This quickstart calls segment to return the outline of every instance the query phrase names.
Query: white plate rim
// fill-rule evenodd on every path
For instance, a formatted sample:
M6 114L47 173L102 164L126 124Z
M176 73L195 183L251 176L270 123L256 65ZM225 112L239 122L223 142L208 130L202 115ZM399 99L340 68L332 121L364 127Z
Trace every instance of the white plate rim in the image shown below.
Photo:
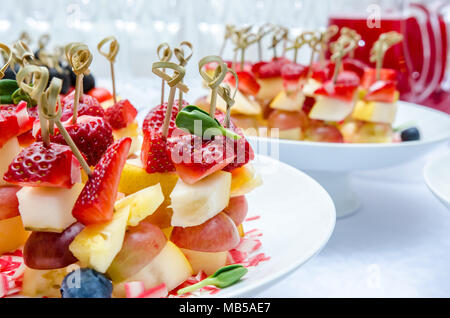
M320 253L329 241L334 231L336 224L336 209L333 200L325 189L314 179L298 169L270 157L258 154L257 157L263 157L264 159L280 165L296 174L301 175L302 178L305 178L319 187L333 208L331 212L328 233L321 243L316 249L309 253L299 261L291 264L276 272L268 275L257 283L250 284L246 286L244 281L238 283L237 286L242 283L242 287L238 288L232 292L226 293L226 288L224 291L226 297L237 297L241 295L248 295L253 291L265 288L269 285L276 284L275 280L284 278L309 261L315 256ZM219 292L216 297L223 297Z
M426 163L424 168L423 171L423 175L425 182L428 187L438 198L444 202L449 206L450 206L450 198L449 198L443 194L439 188L434 185L430 178L430 171L435 164L446 158L450 159L450 152L446 153L435 158L434 158Z

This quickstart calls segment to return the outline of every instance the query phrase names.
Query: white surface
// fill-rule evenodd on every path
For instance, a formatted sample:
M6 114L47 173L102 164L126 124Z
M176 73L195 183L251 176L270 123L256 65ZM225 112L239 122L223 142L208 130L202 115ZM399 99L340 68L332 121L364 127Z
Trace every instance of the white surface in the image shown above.
M427 185L430 189L441 202L450 210L450 152L444 155L437 157L426 164L424 171L424 178Z
M329 242L322 252L310 262L276 285L258 294L257 297L450 297L450 215L444 206L434 197L423 181L422 172L426 160L419 160L398 168L359 173L353 177L353 184L362 202L362 208L356 215L337 221L335 230ZM429 156L433 158L448 150L447 146Z
M298 170L269 158L259 156L254 164L256 168L262 177L264 184L248 195L249 217L259 215L260 219L244 223L244 230L248 231L254 228L258 229L264 234L261 238L262 244L261 252L272 258L251 268L243 281L218 293L217 297L255 296L258 291L274 283L297 268L319 252L329 239L335 224L335 210L331 199L319 184Z

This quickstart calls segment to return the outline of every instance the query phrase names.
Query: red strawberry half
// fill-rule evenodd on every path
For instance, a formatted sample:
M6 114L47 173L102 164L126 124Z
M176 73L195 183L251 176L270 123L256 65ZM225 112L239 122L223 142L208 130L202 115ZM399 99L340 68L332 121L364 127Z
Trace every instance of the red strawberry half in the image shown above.
M141 160L147 172L149 173L162 172L160 173L175 171L175 168L170 159L166 154L166 140L162 134L162 128L167 108L167 102L152 109L148 114L144 120L143 127L144 138L141 151ZM179 111L179 101L175 101L173 107L172 114L169 126L168 136L170 137L176 128L175 119ZM182 108L189 104L185 101L182 102Z
M361 82L361 86L367 89L374 83L376 82L376 69L372 68L367 68L362 78ZM392 81L396 83L398 79L398 75L396 70L392 69L381 69L380 72L380 80L385 81Z
M283 58L278 58L268 62L260 62L253 65L252 70L253 73L257 78L264 79L270 78L277 77L281 76L281 70L283 66L284 65L291 62L287 59Z
M316 95L321 95L346 101L352 101L354 97L357 88L359 84L359 77L355 73L351 72L344 71L339 74L335 85L331 80L326 82L318 89L315 92Z
M112 94L105 88L99 87L95 87L89 91L87 95L88 95L96 99L101 103L102 103L113 98Z
M74 183L81 182L81 172L79 163L68 146L52 143L47 147L41 142L36 142L21 151L21 153L13 160L4 176L5 181L22 186L35 187L54 187L71 188Z
M107 120L110 124L113 129L116 130L124 128L134 121L138 113L136 109L129 101L125 99L120 101L113 105L108 108L105 115Z
M260 86L254 77L250 72L244 71L237 71L236 73L238 77L239 81L238 88L242 93L253 96L257 94L260 88ZM227 80L231 85L235 87L236 85L235 79L234 76L229 75L227 79Z
M91 177L88 180L77 200L72 211L73 216L84 225L97 224L111 221L113 217L114 203L116 199L121 173L125 164L132 141L131 138L124 138L117 141L108 148L105 154L96 166Z
M396 86L395 82L391 81L385 81L379 80L381 81L377 81L369 87L368 91L364 98L367 101L373 101L389 103L394 103L396 98Z
M108 122L103 118L90 116L82 116L77 119L77 123L73 125L71 117L65 122L63 124L69 134L80 151L85 157L89 165L92 166L96 165L103 155L108 147L113 143L114 139L112 133L112 129ZM60 133L58 129L55 129L55 134L50 136L52 142L66 145L66 141ZM37 140L42 140L42 137L39 132L36 137Z
M14 110L4 109L0 110L0 148L7 142L12 138L31 130L33 126L34 118L30 117L27 110L27 102L20 102Z
M222 136L217 136L212 140L203 140L199 137L194 135L181 135L169 139L167 143L167 152L168 156L172 161L180 178L188 184L192 184L217 171L221 170L233 162L236 155L233 149L233 145L231 140Z
M246 164L250 161L254 159L254 152L251 146L248 141L245 137L241 129L236 126L230 121L230 125L229 129L243 137L237 140L232 140L228 139L227 142L232 144L233 149L235 156L234 160L223 169L223 170L227 171L231 171L242 166ZM223 126L226 116L222 112L221 114L216 114L216 118Z
M357 74L359 78L362 78L365 72L369 67L368 65L361 61L353 58L347 58L342 61L342 66L345 71L349 71L353 72Z

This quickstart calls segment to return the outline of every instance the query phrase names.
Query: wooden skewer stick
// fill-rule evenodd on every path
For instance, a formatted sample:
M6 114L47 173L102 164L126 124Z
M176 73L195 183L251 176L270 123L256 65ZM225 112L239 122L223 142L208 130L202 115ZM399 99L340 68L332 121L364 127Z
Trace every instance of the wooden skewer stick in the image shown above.
M331 39L332 38L337 34L339 30L338 26L334 25L330 25L325 31L321 33L320 40L321 45L320 48L319 58L319 62L322 67L324 67L325 63L325 54L328 48L328 44Z
M0 50L5 53L5 61L4 65L0 68L0 79L2 79L5 75L5 73L10 64L12 60L12 52L10 48L6 44L0 43Z
M110 63L111 74L113 93L113 97L114 103L117 103L116 87L115 78L114 66L115 60L119 50L120 46L117 40L114 36L110 36L103 39L103 40L99 42L97 47L100 54L106 57L106 58ZM109 46L109 50L108 52L102 51L102 47L109 42L110 42Z
M376 62L376 79L380 81L381 75L381 71L383 64L385 55L388 49L394 45L401 42L403 39L403 35L394 31L381 34L378 40L374 44L371 50L371 54L370 59L371 62Z
M333 54L330 59L335 62L335 67L332 80L333 84L336 84L339 72L341 68L342 60L347 54L353 50L356 44L353 39L345 35L343 35L335 42L330 47Z
M177 88L181 90L186 94L189 90L186 85L181 82L185 75L185 70L183 67L171 62L155 62L152 66L152 72L166 81L170 88L168 100L168 104L165 116L163 127L163 136L166 137L168 136L169 125L171 117L176 90ZM174 70L173 77L160 70L168 68Z
M78 108L81 96L83 89L83 81L84 75L90 75L89 67L92 62L93 57L87 45L78 42L74 42L69 44L65 47L65 52L67 60L72 69L76 76L75 94L74 98L73 113L73 123L76 123L77 119L78 112Z
M170 48L169 44L165 43L163 43L158 46L157 51L158 58L159 58L161 62L169 62L172 56L172 51ZM161 106L164 102L165 88L165 81L166 80L162 79L161 88ZM165 71L163 68L163 72Z
M174 49L174 53L179 62L180 67L185 67L191 58L193 54L193 47L191 43L187 41L182 41L178 47ZM179 89L179 106L183 105L182 104L183 98L183 91ZM184 52L183 46L185 46L190 50L190 54L189 55L185 57ZM182 78L181 83L184 82Z
M210 111L209 113L212 118L215 118L216 105L219 86L222 82L227 74L228 68L224 62L221 57L213 55L211 56L207 56L203 58L199 61L199 70L200 74L207 84L211 91ZM212 62L217 63L217 67L215 70L214 76L210 77L203 69L205 65Z
M236 28L234 25L228 24L225 27L225 32L223 41L219 52L219 56L222 56L224 52L226 45L228 41L232 36L236 29Z

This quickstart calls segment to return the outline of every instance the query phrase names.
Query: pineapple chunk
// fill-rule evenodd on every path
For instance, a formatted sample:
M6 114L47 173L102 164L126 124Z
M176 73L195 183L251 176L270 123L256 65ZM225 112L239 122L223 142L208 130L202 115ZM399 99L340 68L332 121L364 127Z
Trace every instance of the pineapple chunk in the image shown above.
M139 136L139 127L137 121L135 121L131 123L126 127L118 130L114 130L113 133L114 139L117 140L125 137L129 137L132 139L132 143L129 151L129 155L131 155L137 153L141 148L141 142Z
M105 273L117 254L121 249L123 242L130 212L130 206L125 206L123 209L116 212L111 222L104 224L86 226L80 234L79 233L69 247L70 250L77 259L81 262L82 266L92 268L102 273Z
M74 264L64 268L60 269L48 270L37 270L26 267L24 274L21 295L29 297L39 298L42 297L59 298L61 297L60 288L63 280L65 276L80 266Z
M373 102L365 102L360 100L356 104L355 108L351 116L355 119L370 122L374 122L392 124L395 120L397 110L397 106L395 103Z
M241 196L250 193L254 189L262 184L262 180L261 176L257 173L255 169L251 164L247 164L247 165L233 170L232 173L231 190L231 194L230 192L231 197Z
M78 183L73 185L71 189L59 188L35 187L25 187L17 192L17 196L19 203L19 209L25 229L29 230L61 233L69 226L77 221L72 215L72 210L75 203L84 186L83 184Z
M221 212L228 204L230 196L231 182L231 173L222 171L218 171L191 185L184 183L180 178L170 196L172 204L173 213L171 225L174 226L189 227L199 225Z
M152 215L163 202L164 200L164 196L161 189L161 187L158 183L157 185L151 186L128 196L116 202L114 206L115 210L121 210L127 206L130 206L130 213L128 221L128 226L137 226L139 222L146 218L147 216Z
M311 119L315 119L327 121L331 121L338 122L343 120L353 112L354 101L345 101L333 98L322 96L316 96L316 102L311 110L309 116Z
M177 173L153 173L149 174L143 167L139 159L132 159L127 161L122 172L121 178L118 191L128 195L132 194L153 185L160 184L164 197L168 197L177 183L178 177Z
M12 185L11 184L3 180L3 176L7 171L9 167L9 166L13 160L20 151L21 149L17 138L12 138L5 143L0 149L0 186L8 185Z
M302 109L305 100L305 96L304 94L300 92L294 93L293 94L288 96L284 90L277 95L271 103L270 106L271 108L276 109L288 111L298 111Z
M255 101L249 98L238 91L236 93L234 106L230 109L232 114L256 115L262 114L262 110L259 104ZM226 102L222 99L218 97L216 106L220 111L226 112ZM208 101L212 100L211 99L211 92L208 97ZM234 92L234 87L232 89Z
M169 241L168 241L166 245L156 257L145 267L138 273L119 284L115 284L113 294L116 297L125 297L125 283L135 281L140 281L144 283L145 289L149 289L165 283L169 291L175 288L188 279L193 273L192 267L181 250L176 245Z
M283 80L281 77L274 77L276 78L259 79L257 80L258 84L259 82L260 88L256 96L257 99L260 100L266 101L270 101L277 96L279 92L280 92L284 89L284 85Z
M105 101L101 103L101 105L105 110L111 106L113 106L115 104L114 99L115 98L111 98L111 99ZM123 99L119 96L116 96L116 98L117 102Z
M192 250L184 249L180 249L184 254L191 265L194 273L195 274L199 273L200 271L204 271L208 276L213 274L219 269L226 265L228 255L228 251L222 252L213 253L209 252L201 252Z
M23 226L22 221L20 216L16 216L8 219L0 220L0 255L1 255L7 252L12 252L14 251L24 244L28 237L29 233L25 231Z

